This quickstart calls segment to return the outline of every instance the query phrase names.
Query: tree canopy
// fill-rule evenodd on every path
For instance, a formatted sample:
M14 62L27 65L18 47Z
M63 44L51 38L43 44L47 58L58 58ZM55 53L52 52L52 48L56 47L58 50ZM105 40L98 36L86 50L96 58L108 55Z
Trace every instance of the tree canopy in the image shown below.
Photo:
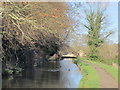
M5 63L9 61L12 62L14 62L14 64L10 64L13 66L15 63L16 67L20 61L26 59L22 59L26 57L26 52L33 51L35 52L42 51L46 54L45 55L46 58L53 55L58 52L61 48L63 48L66 43L65 42L66 39L69 33L69 29L71 26L70 20L68 16L67 15L68 6L66 3L62 3L38 2L40 3L32 2L4 2L2 6L3 10L2 15L2 33L3 37L2 39L2 43L4 54L3 60ZM21 62L25 62L27 61L23 61ZM36 53L39 54L41 53Z

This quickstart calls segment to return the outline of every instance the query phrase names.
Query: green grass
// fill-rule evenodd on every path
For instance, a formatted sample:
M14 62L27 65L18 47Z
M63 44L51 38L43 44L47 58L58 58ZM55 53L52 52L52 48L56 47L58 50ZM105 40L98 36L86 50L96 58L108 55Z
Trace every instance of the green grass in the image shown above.
M109 65L113 65L111 64L114 63L120 66L120 60L118 58L110 59L109 60L103 59L101 57L100 61L105 64Z
M76 62L78 66L82 71L82 76L83 76L81 80L80 81L78 88L99 88L99 77L97 71L94 69L95 68L90 65L77 60L78 59L74 59L73 61L75 64Z
M118 68L113 67L109 65L99 62L91 61L85 60L91 63L95 64L104 69L113 77L118 81Z
M112 66L105 63L104 63L97 61L93 61L89 60L86 58L82 58L78 57L78 59L89 62L90 63L96 64L97 65L107 71L112 77L116 79L117 82L119 78L118 77L118 68L112 67Z

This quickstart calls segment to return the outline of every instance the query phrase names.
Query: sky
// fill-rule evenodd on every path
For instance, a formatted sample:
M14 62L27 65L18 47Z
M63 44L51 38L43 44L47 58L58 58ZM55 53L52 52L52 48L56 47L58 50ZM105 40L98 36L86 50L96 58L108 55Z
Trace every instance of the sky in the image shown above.
M111 35L109 39L113 41L113 43L118 43L118 3L117 3L113 2L115 3L110 3L110 5L108 9L107 8L107 12L109 15L108 19L112 22L111 23L110 28L113 29L111 28L115 29L112 31L114 31L113 35Z
M106 28L108 32L109 31L112 30L113 32L114 33L105 40L108 41L111 43L116 43L117 45L118 41L118 3L116 2L111 2L107 3L109 2L104 2L104 4L108 6L106 11L105 14L109 16L107 16L108 23L109 21L108 28ZM76 30L78 33L84 34L87 34L87 31L83 29L86 29L80 25L82 24L78 25L78 29L77 27ZM82 10L81 11L82 8L79 9L77 9L76 12L80 12L81 14ZM72 2L69 3L72 5L74 5L74 3ZM78 19L78 17L74 17L74 19ZM85 23L86 23L84 20L84 18L82 22ZM96 6L91 6L94 7ZM81 18L80 20L82 20Z

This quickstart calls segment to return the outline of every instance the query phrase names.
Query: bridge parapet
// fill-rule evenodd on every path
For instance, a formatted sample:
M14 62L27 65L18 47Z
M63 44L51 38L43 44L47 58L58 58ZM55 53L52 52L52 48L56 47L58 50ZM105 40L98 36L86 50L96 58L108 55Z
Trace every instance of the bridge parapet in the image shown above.
M76 58L77 56L73 54L69 54L65 55L62 55L62 58Z

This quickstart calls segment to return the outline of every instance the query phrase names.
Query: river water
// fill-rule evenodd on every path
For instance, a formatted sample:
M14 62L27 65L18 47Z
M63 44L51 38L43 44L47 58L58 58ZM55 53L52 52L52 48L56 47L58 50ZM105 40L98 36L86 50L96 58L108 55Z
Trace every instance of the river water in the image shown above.
M5 78L2 79L2 87L5 88L77 88L79 83L80 83L80 81L82 77L81 73L80 73L79 69L76 64L75 64L71 61L73 60L65 59L63 60L62 60L56 63L57 62L50 62L49 64L45 65L42 67L38 67L30 68L25 71L20 75L18 76L19 75L12 76Z

